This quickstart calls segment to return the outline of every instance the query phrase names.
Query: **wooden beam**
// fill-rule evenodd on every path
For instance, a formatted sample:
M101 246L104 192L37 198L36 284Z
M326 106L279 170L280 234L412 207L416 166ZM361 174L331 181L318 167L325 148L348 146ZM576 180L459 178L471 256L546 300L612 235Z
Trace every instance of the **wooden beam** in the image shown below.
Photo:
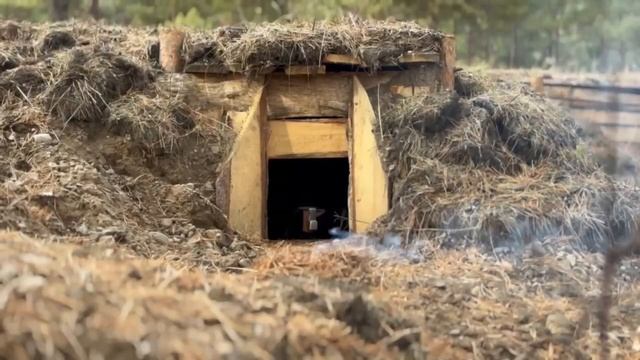
M255 239L261 239L266 225L264 208L265 200L265 185L263 133L262 127L265 120L265 106L263 96L263 88L261 87L256 94L252 105L248 112L232 113L231 118L232 126L237 135L231 155L230 175L229 214L229 224L232 229Z
M360 233L365 232L373 222L389 210L389 193L388 182L378 150L374 129L378 123L376 116L366 91L366 90L355 75L353 81L353 107L351 123L352 142L351 157L352 166L353 202L353 210L350 216L354 218L350 222L353 231Z
M343 64L350 65L359 66L363 67L364 65L359 59L351 55L337 54L328 54L323 57L322 62L326 64Z
M570 110L571 117L580 123L587 123L596 124L601 126L614 127L633 127L640 128L640 113L611 111L575 109Z
M557 86L559 85L550 86L544 85L544 94L551 99L562 101L572 108L576 108L598 110L612 110L617 111L640 112L640 95L612 92L595 88L581 88L570 86Z
M197 64L192 64L186 65L184 71L187 73L192 73L213 74L226 74L231 73L229 69L222 65L215 65L199 64L195 63Z
M296 158L300 157L317 158L347 157L348 145L346 129L346 118L339 122L277 121L268 121L267 139L267 158Z
M300 75L304 75L308 76L311 75L326 74L326 65L293 65L285 68L285 74L292 76Z
M400 64L422 63L436 63L440 62L440 54L435 52L407 52L401 56L398 60Z
M185 77L197 91L192 96L197 96L202 106L210 107L215 106L219 106L226 110L241 112L246 111L251 107L258 91L262 87L263 79L260 77L253 80L241 75L235 74L218 75L212 74L190 74Z
M623 127L601 127L602 132L606 137L612 141L620 143L633 143L635 144L640 143L640 127L633 128Z
M454 36L446 35L442 40L442 44L440 56L441 56L440 63L442 67L441 72L441 78L440 78L442 90L454 90L454 76L456 55L455 40Z
M317 117L347 117L352 92L351 77L334 75L299 77L292 77L282 74L273 74L268 80L266 92L268 115L270 119Z

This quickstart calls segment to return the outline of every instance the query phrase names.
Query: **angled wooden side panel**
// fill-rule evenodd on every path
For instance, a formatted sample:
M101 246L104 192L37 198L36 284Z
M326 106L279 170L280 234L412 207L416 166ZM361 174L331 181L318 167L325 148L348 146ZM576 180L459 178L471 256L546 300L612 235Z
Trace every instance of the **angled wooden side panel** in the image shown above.
M245 235L256 238L262 238L264 227L265 180L264 167L265 156L263 142L263 133L262 129L266 115L265 103L263 97L263 87L257 92L250 109L246 112L232 114L231 119L232 125L237 135L231 157L229 180L229 224L231 228Z
M388 190L388 182L378 150L374 129L377 124L376 116L366 91L356 76L353 77L353 110L351 122L352 134L352 147L351 162L353 193L353 210L350 215L353 219L353 230L360 233L366 231L375 220L386 213L389 207Z

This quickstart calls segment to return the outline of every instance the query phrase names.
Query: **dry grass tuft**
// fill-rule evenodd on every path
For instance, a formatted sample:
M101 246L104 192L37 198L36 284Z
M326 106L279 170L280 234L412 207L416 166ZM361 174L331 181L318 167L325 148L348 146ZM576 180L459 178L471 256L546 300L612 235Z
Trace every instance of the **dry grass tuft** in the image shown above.
M76 40L71 32L67 31L61 31L55 30L46 34L42 40L40 46L40 51L43 53L49 53L57 50L73 48L76 44Z
M100 122L110 102L115 100L129 91L143 89L151 80L151 73L125 58L111 53L95 53L91 55L81 51L71 52L68 59L64 64L60 74L49 88L45 96L49 109L56 118L65 122L72 120L88 122Z
M607 248L610 242L624 237L631 229L639 210L636 204L640 196L637 190L615 182L601 171L582 151L575 123L553 104L525 88L507 84L481 83L467 87L487 89L482 94L466 99L457 94L419 99L403 99L390 106L383 116L382 152L390 175L395 181L393 208L380 222L377 232L392 231L403 234L407 243L419 238L446 239L447 244L456 246L480 242L488 247L517 246L555 236L571 236L576 246L592 250Z

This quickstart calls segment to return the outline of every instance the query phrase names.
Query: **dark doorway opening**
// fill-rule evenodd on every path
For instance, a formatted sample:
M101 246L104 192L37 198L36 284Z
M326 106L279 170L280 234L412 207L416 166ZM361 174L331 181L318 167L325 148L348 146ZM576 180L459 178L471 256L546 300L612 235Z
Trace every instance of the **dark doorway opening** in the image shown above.
M339 227L344 230L348 230L349 163L347 158L331 158L327 159L269 159L268 173L267 222L269 239L327 239L332 237L329 233L330 228ZM309 217L304 216L305 212L309 213L309 208L317 209L316 214L324 211L321 215L317 216L315 226L309 226ZM316 230L312 229L317 226Z

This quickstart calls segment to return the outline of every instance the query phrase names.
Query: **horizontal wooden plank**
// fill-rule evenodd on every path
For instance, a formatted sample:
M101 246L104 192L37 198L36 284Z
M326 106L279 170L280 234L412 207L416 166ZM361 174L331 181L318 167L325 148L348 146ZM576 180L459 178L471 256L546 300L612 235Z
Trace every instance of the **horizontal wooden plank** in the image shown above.
M587 89L567 87L549 86L544 85L544 91L545 95L555 100L560 100L565 102L571 107L586 109L611 110L640 111L640 95L630 94L622 94L596 89Z
M571 115L578 123L589 123L602 126L615 127L640 127L640 113L595 110L573 109L569 111Z
M268 78L266 93L268 115L269 119L286 118L327 117L348 117L349 105L351 101L351 77L326 75L324 76L292 77L282 74L274 74Z
M292 118L290 119L268 119L268 121L281 121L302 122L326 123L346 123L348 119L346 118Z
M269 121L267 133L267 157L273 158L314 157L338 157L347 156L348 150L346 122L321 123L315 122L287 121Z
M223 74L231 73L227 67L219 65L215 65L199 64L194 64L186 65L184 72L188 73Z
M365 66L359 59L355 57L350 55L338 54L328 54L323 57L322 62L326 64L342 64L360 66Z
M253 104L255 96L260 88L263 80L261 79L250 80L245 76L233 74L222 75L206 74L195 74L189 75L191 78L191 83L195 88L197 92L192 95L198 97L203 105L214 106L221 106L224 110L241 111L247 111L249 107Z
M326 74L326 65L293 65L285 68L285 74L292 76L301 75L311 75Z
M436 52L407 52L398 59L399 63L409 64L410 63L436 63L440 62L440 54Z
M602 131L606 137L615 142L624 143L640 143L640 127L631 128L625 127L601 127Z
M587 89L611 93L624 94L631 94L640 95L640 87L635 86L623 85L614 84L614 85L607 84L591 83L576 83L568 82L560 80L548 79L544 79L544 86L551 87L565 88L580 89ZM543 79L541 76L540 79Z

